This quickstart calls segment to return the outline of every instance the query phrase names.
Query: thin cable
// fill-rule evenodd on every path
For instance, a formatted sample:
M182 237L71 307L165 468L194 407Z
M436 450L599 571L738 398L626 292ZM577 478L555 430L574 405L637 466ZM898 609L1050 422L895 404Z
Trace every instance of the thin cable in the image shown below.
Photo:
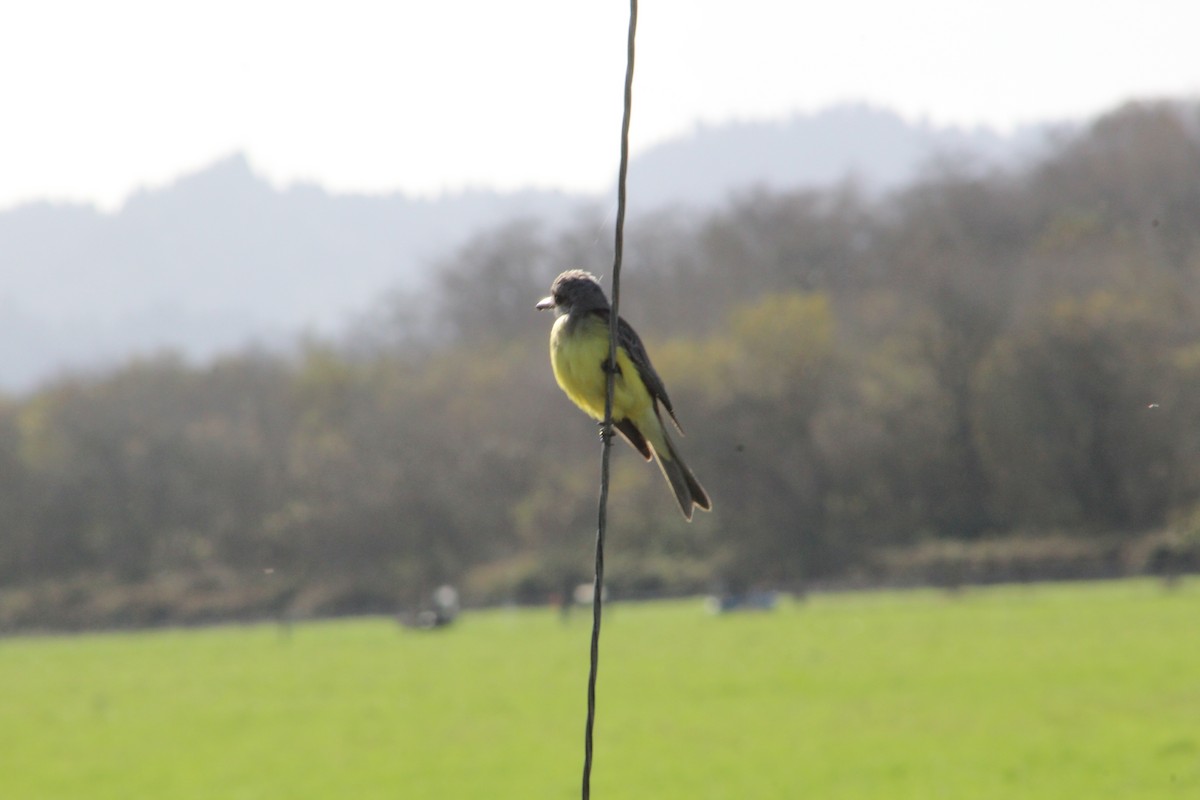
M593 592L593 622L591 638L590 665L587 695L587 716L585 736L585 755L582 784L582 799L589 800L592 765L599 649L603 599L604 547L607 522L607 502L609 485L613 395L617 362L620 274L622 264L630 126L637 12L637 0L630 0L630 9L627 46L627 61L624 88L624 104L621 134L618 178L609 340L609 355L607 363L605 413L602 430L601 486L599 499Z

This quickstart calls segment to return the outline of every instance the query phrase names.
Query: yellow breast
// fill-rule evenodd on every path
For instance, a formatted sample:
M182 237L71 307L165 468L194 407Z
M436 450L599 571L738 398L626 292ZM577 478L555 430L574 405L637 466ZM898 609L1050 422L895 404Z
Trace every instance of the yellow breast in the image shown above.
M602 366L609 356L609 327L600 319L591 315L569 326L569 318L565 316L556 320L551 333L550 346L552 367L558 384L573 402L595 419L603 420L605 406L606 376ZM613 418L619 420L632 417L638 420L651 404L652 400L634 365L623 348L618 348L618 364L621 372L614 379Z

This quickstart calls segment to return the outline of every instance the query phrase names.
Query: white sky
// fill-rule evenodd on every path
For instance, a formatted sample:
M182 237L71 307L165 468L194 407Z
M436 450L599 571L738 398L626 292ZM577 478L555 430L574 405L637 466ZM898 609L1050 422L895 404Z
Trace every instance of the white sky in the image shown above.
M245 152L256 169L280 185L311 180L336 191L431 193L468 186L508 189L526 185L596 191L606 189L615 174L628 4L623 0L318 0L204 0L30 0L5 3L0 12L0 210L31 199L83 200L113 209L138 187L159 185L237 151ZM632 141L635 151L706 122L784 117L846 101L866 101L934 122L1009 128L1020 123L1090 116L1133 97L1200 97L1200 3L1195 0L1009 0L1003 3L960 0L641 0Z

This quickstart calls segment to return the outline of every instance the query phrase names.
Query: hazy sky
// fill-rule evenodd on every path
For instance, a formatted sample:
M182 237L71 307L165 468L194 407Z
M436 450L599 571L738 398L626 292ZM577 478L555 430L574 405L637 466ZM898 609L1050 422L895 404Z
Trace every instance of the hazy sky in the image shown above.
M311 180L338 191L431 193L465 186L605 189L615 175L628 4L622 0L327 0L209 0L186 3L163 0L34 0L5 3L0 13L0 209L34 198L85 200L113 208L140 186L157 186L239 150L278 185ZM1029 121L1085 117L1133 97L1200 96L1200 3L1195 0L1008 0L1003 4L953 0L721 0L641 0L633 126L634 150L690 130L699 122L783 117L847 101L866 101L938 123L1009 127Z

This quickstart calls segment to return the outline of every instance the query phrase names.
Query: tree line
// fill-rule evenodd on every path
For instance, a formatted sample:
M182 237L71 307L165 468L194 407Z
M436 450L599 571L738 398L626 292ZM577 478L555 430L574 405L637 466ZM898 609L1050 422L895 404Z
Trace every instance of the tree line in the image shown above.
M715 502L714 511L684 525L657 471L619 443L614 453L609 568L615 587L629 594L881 576L896 553L1016 540L1127 543L1170 529L1194 548L1200 517L1200 114L1192 104L1146 103L1123 106L1055 144L1020 172L979 171L967 159L942 159L903 192L873 198L849 181L832 189L783 193L747 191L716 210L630 214L621 310L643 337L688 433L679 444ZM600 449L596 426L561 397L549 369L547 347L550 319L532 309L556 273L571 266L608 271L607 223L598 216L554 231L531 220L489 231L434 265L427 291L383 298L344 340L305 340L292 356L246 351L197 367L169 354L135 360L105 373L65 376L27 395L0 400L0 582L11 589L70 585L139 586L187 575L175 606L207 589L210 617L305 605L330 610L417 601L435 585L453 581L473 600L536 599L589 575Z

